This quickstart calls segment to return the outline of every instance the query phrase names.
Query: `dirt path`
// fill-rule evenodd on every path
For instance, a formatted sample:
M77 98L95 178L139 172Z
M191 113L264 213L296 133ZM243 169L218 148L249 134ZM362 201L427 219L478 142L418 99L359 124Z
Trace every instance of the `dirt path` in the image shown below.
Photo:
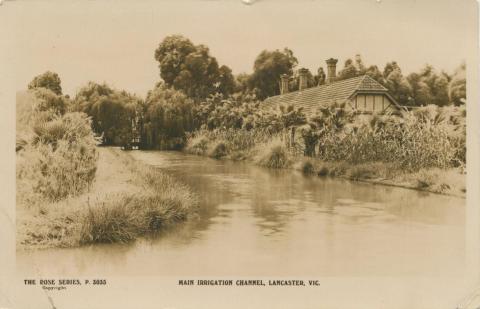
M103 199L106 195L120 194L124 192L141 192L142 188L134 184L134 179L135 175L123 164L119 153L123 151L118 148L114 148L98 147L99 155L95 180L90 189L84 194L78 197L78 199L88 200L99 198Z

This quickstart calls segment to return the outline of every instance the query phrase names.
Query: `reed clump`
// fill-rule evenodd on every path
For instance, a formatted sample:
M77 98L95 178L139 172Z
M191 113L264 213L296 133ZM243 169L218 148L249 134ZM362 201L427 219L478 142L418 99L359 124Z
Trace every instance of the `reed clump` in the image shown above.
M185 220L196 213L197 199L188 187L176 181L171 177L158 170L148 167L141 163L135 161L131 157L125 156L121 163L137 175L135 181L143 186L142 193L136 192L127 192L114 196L109 196L87 208L80 218L82 227L79 239L79 244L98 243L128 242L146 234L158 231L175 223Z
M104 200L98 204L88 208L86 212L81 218L82 227L79 239L79 244L100 243L128 242L136 239L140 236L157 231L170 225L185 220L189 215L190 207L185 207L187 201L170 197L161 196L151 192L139 196L126 194Z
M218 159L219 159L226 156L228 154L228 150L225 142L223 141L217 141L211 145L211 147L208 152L208 155L213 158Z
M261 145L258 150L256 158L256 163L261 166L277 169L290 167L292 162L290 156L286 147L280 140L275 140L265 145Z

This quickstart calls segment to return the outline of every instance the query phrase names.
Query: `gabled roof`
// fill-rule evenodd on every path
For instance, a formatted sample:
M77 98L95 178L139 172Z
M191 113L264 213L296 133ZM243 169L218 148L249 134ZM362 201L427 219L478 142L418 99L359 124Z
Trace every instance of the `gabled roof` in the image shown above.
M335 103L333 102L343 103L357 92L370 93L384 93L391 97L388 93L388 89L383 86L368 75L362 75L364 76L359 76L314 87L292 92L286 94L269 97L262 102L263 107L268 108L280 105L288 105L292 104L299 107L303 107L304 112L308 113L313 112L321 105ZM397 105L395 102L392 97L392 101Z

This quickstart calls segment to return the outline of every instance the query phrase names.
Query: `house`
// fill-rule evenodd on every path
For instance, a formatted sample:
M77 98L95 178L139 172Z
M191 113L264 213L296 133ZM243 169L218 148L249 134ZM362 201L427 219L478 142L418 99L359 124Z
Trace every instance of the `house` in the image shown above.
M315 87L307 88L307 69L299 69L299 90L288 93L289 76L285 74L281 76L281 81L280 85L281 91L280 95L270 97L264 100L263 104L264 108L274 108L279 105L292 105L296 107L302 107L307 116L315 113L318 107L326 104L345 103L345 108L353 110L361 114L384 113L390 113L395 114L403 109L390 94L387 88L382 85L369 76L365 75L337 81L336 78L336 67L337 59L330 58L326 60L328 71L325 83Z

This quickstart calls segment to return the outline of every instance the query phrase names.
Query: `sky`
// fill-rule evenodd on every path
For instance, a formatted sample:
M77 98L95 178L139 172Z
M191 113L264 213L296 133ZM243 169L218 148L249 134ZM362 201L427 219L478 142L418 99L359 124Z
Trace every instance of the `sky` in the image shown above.
M89 81L106 82L114 87L132 92L144 97L147 91L160 79L158 65L153 56L155 50L164 37L173 34L182 34L197 44L206 44L217 61L232 68L234 74L252 72L255 58L263 50L290 48L299 61L299 67L306 67L315 73L320 65L326 68L325 60L331 57L339 59L338 69L342 67L345 60L360 54L367 65L376 64L382 69L386 62L396 60L405 74L420 70L427 62L440 70L451 72L469 55L474 45L476 15L475 0L335 0L258 0L252 5L245 5L239 0L161 0L157 1L87 0L18 0L4 2L0 7L0 34L2 38L0 48L9 71L13 72L16 90L25 89L31 78L48 70L56 72L61 76L64 93L74 95L78 89Z

